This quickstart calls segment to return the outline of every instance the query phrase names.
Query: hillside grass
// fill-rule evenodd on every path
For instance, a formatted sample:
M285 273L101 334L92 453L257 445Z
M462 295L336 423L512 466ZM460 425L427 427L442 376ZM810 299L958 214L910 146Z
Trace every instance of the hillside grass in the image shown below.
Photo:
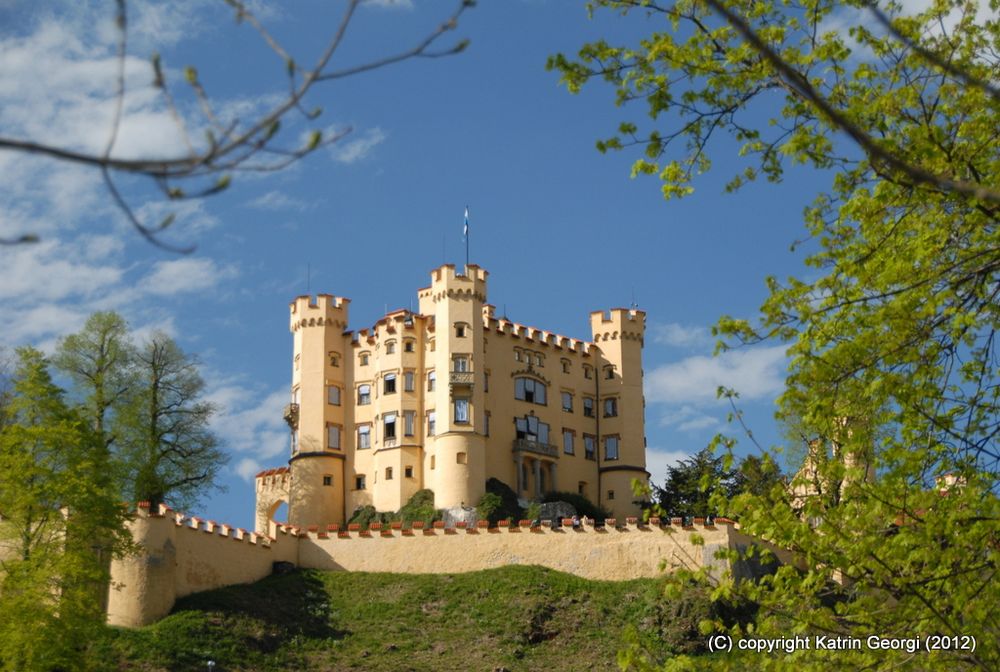
M700 597L669 606L662 596L661 582L650 578L620 582L592 581L541 567L513 566L464 574L438 575L304 571L266 578L260 582L197 594L180 600L171 615L156 624L136 630L108 628L106 637L92 646L92 664L96 670L207 671L207 660L216 661L215 672L242 670L294 670L319 671L361 670L398 671L423 670L544 670L549 671L614 670L625 626L632 623L649 652L658 658L673 650L695 651L700 645L694 629L704 605Z

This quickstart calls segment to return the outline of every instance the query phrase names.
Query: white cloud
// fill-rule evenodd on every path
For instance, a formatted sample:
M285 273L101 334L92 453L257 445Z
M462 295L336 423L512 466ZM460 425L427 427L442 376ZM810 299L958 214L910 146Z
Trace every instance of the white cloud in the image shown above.
M688 348L707 345L712 341L709 330L705 327L693 325L685 325L677 323L653 324L651 331L654 342L674 347Z
M122 279L123 269L110 265L92 263L98 250L93 248L80 261L77 244L67 245L51 239L36 244L6 248L0 248L0 257L4 271L0 276L0 299L29 303L52 302L70 299L88 298L119 283ZM110 255L105 243L97 242L98 246L105 245L105 254L95 258L104 259ZM81 240L85 246L94 239L85 239Z
M288 392L283 389L270 392L263 395L237 380L228 380L208 393L205 398L219 407L219 411L212 421L212 429L218 436L223 438L230 452L243 455L233 469L243 478L251 480L264 463L274 466L288 449L289 433L282 416L284 407L289 401Z
M272 211L293 210L300 212L305 212L312 209L313 205L309 204L302 200L293 198L277 190L272 190L248 202L246 205L253 208Z
M212 289L222 281L235 277L238 273L234 266L219 267L211 258L181 258L173 260L157 262L150 273L145 277L140 285L140 290L147 294L166 296L187 292L202 291Z
M334 160L349 165L368 157L374 148L383 142L387 136L378 126L362 132L356 138L348 135L346 139L338 141L330 146L331 155Z
M381 9L395 9L412 10L414 6L413 0L366 0L363 6L373 7Z
M651 403L681 404L685 403L698 404L715 400L718 387L722 386L735 389L744 400L762 399L775 396L783 389L786 363L785 345L748 349L730 350L715 357L701 356L691 356L680 361L660 366L648 372L645 378L645 395Z
M247 481L253 481L254 477L263 470L260 462L251 458L243 458L237 462L233 469L240 477Z

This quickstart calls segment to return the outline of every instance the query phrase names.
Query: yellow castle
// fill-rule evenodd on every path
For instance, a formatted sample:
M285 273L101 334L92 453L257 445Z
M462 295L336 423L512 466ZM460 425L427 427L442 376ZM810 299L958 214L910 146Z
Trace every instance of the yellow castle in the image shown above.
M290 305L290 327L294 340L291 393L284 415L291 431L289 466L266 470L256 476L256 530L266 534L277 508L287 502L289 524L303 528L343 523L359 508L370 504L380 511L396 511L420 488L434 491L436 508L477 505L489 478L498 478L527 501L555 491L579 493L621 518L641 513L630 484L633 478L646 483L642 354L646 314L639 310L617 308L590 314L591 341L578 340L497 317L487 298L487 271L469 263L461 273L450 263L432 271L430 286L418 290L419 311L400 310L387 314L370 329L348 330L348 299L325 294L298 297Z

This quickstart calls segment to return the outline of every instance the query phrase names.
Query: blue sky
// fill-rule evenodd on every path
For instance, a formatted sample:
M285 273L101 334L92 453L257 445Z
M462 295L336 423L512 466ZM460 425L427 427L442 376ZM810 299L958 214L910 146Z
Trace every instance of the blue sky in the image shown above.
M306 107L323 106L319 129L353 129L344 139L278 174L238 178L230 191L206 200L164 205L142 180L123 179L128 201L149 221L172 211L178 216L168 240L198 247L187 257L154 248L131 232L91 169L0 152L0 237L32 231L43 237L37 245L0 249L0 344L32 343L50 351L59 338L78 329L93 310L118 309L141 335L162 328L201 359L210 397L221 409L215 426L232 458L221 479L229 492L209 497L197 513L245 527L252 525L253 473L287 460L287 439L281 416L290 378L289 300L307 290L307 266L312 290L350 297L352 329L368 327L387 309L407 307L441 261L463 262L462 211L470 206L472 260L490 271L489 299L515 321L587 338L589 311L637 302L648 314L645 356L649 466L658 481L668 463L700 449L725 425L726 407L714 399L717 385L736 387L756 436L766 444L780 440L771 414L783 379L784 349L773 343L712 358L711 324L723 314L751 317L765 297L764 276L803 274L802 252L790 253L789 244L802 236L801 209L825 184L822 175L794 171L783 185L758 184L727 196L721 186L741 165L725 140L713 148L715 170L696 181L696 194L681 201L663 201L655 178L628 179L633 154L600 155L593 146L623 120L645 121L644 108L614 108L612 90L597 84L572 97L544 67L548 54L573 53L588 39L629 40L660 27L639 15L624 20L605 12L589 20L582 2L522 0L484 3L465 14L449 40L471 39L465 54L413 61L315 88ZM110 127L113 65L110 3L0 2L0 133L80 147L102 147ZM137 4L131 18L126 115L117 151L123 156L179 153L181 138L150 85L149 54L161 52L171 81L180 81L182 66L194 64L220 113L243 118L272 106L284 91L284 66L247 26L237 27L218 1ZM454 4L442 2L369 3L360 10L337 59L343 66L412 44L448 15ZM333 29L336 13L320 2L257 2L249 3L302 63L311 61ZM197 128L197 109L179 93L180 112ZM283 131L293 143L308 126L298 121Z

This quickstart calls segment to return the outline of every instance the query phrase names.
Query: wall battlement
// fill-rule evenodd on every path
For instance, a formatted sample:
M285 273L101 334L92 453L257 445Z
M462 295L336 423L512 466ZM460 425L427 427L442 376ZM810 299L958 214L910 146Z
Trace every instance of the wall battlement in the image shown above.
M315 297L308 295L298 296L290 305L290 330L294 332L303 327L316 326L333 326L345 330L348 324L348 307L351 299L327 294L319 294Z
M713 573L740 569L715 556L717 552L759 543L741 534L731 521L717 518L712 525L699 518L687 525L680 519L643 523L632 517L619 527L611 519L606 526L532 526L530 520L494 528L412 524L405 530L402 524L372 525L366 530L354 525L303 528L279 523L272 537L174 511L163 505L155 512L141 502L130 525L134 540L143 548L139 554L113 563L108 616L109 624L134 628L152 623L168 614L178 598L191 593L260 580L272 573L275 561L320 570L416 573L450 573L474 571L512 564L536 564L591 579L621 580L662 575L661 562L667 569L709 567ZM698 544L690 538L695 531L702 541Z

